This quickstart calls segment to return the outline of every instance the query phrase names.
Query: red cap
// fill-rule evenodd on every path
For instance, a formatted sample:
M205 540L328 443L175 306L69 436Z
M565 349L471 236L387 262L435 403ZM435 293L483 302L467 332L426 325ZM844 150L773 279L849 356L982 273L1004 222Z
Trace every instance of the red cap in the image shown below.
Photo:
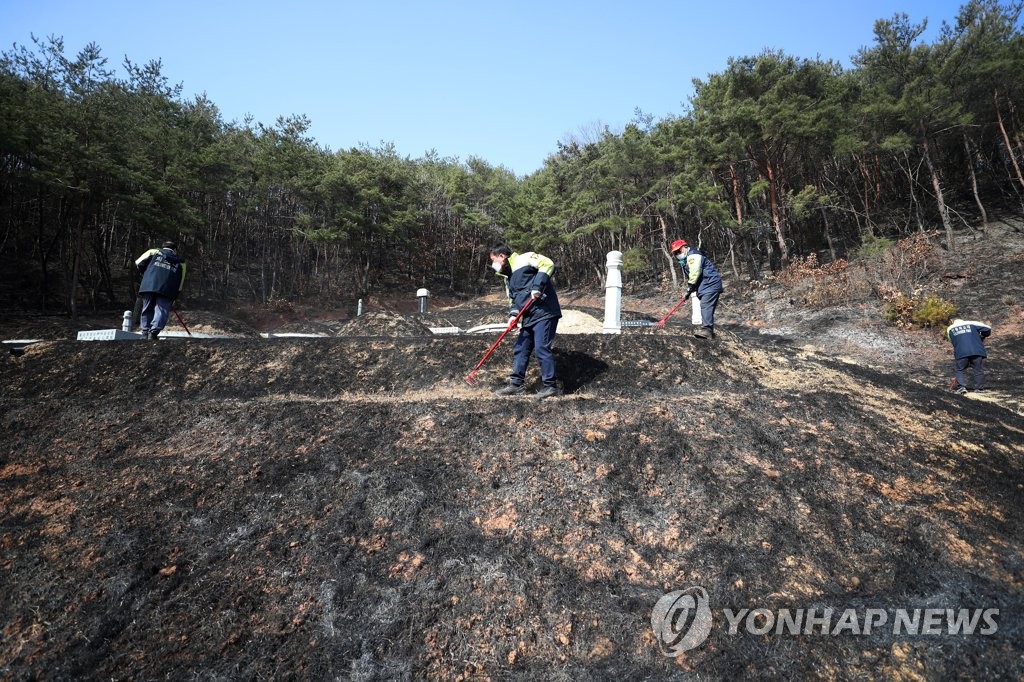
M687 242L682 239L676 239L672 244L670 249L671 253L675 253L680 250L687 247Z

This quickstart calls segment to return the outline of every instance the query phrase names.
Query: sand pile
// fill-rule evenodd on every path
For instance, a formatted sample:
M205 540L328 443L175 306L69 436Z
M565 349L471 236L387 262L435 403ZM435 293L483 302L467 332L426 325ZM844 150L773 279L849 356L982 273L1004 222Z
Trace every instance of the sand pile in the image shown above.
M558 326L557 333L562 334L582 334L601 333L603 328L603 321L589 314L580 311L563 309L562 316Z

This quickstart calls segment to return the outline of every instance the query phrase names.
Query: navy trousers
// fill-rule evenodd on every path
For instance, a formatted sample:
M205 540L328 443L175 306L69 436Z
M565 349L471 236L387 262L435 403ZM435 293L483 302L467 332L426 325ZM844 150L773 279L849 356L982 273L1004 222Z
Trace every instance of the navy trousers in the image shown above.
M545 386L556 387L556 363L551 347L556 333L558 318L551 318L537 322L529 327L522 327L514 348L514 355L513 368L510 378L510 383L514 385L521 385L525 382L527 369L531 354L535 353L541 369L542 381Z
M980 356L969 356L955 360L955 374L957 387L966 387L966 379L965 372L967 368L973 365L974 383L974 390L985 389L984 361L984 357Z
M714 316L718 301L722 291L717 291L709 292L698 296L701 308L702 326L713 331L714 325Z
M140 316L140 328L143 332L148 331L162 331L166 324L174 298L160 295L156 293L142 293L143 306Z

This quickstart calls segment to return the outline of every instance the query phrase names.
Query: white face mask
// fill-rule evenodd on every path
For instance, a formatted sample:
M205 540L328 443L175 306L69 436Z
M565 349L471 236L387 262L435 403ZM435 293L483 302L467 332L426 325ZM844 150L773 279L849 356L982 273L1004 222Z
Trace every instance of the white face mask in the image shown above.
M501 262L492 262L491 266L494 271L499 273L501 272L503 267L503 263Z

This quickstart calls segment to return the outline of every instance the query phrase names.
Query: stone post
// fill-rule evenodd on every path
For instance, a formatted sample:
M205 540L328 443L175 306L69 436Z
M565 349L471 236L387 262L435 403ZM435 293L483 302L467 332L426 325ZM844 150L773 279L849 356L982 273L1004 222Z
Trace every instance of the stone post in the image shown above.
M621 268L623 261L623 254L619 251L612 251L607 254L606 268L607 266L605 312L602 332L606 334L621 334L621 303L622 287Z

